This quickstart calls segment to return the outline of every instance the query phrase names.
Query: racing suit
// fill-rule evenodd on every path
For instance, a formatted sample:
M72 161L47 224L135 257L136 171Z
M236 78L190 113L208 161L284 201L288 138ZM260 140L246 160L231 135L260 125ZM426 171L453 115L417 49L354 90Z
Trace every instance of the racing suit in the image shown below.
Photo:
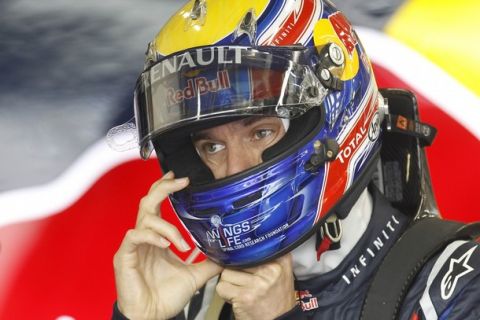
M318 262L312 248L315 244L312 238L293 251L294 272L296 277L295 284L298 304L295 308L278 318L283 320L290 319L360 319L362 306L370 284L381 262L392 246L405 230L410 221L408 217L394 208L389 203L376 188L370 188L370 195L365 191L354 206L343 224L344 234L341 241L340 249L324 252ZM441 252L427 262L417 276L406 296L399 315L399 320L444 319L480 319L480 250L477 241L453 241ZM209 281L206 286L195 295L183 314L179 314L175 319L204 319L205 313L212 298L217 278ZM234 319L230 304L225 304L220 314L220 319ZM119 320L125 319L115 306L112 319Z

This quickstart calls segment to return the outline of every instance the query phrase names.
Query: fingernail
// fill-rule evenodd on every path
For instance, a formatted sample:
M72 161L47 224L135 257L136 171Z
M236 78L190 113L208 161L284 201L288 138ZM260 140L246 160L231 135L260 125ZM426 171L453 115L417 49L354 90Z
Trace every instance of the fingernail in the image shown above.
M174 175L173 171L168 171L167 173L163 175L163 179L164 178L168 179L173 177Z
M187 251L191 249L187 242L183 239L182 238L181 243L182 249L184 249L184 251Z
M189 178L187 177L183 177L185 178L181 178L175 179L176 182L180 184L188 184L189 180Z
M167 240L162 238L160 240L160 245L165 248L169 246L170 246L171 243Z

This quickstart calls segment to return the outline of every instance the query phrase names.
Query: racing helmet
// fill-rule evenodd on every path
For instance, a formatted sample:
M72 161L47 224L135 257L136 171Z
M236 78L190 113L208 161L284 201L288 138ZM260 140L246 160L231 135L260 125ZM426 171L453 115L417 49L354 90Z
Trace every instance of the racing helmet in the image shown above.
M145 159L155 150L163 171L173 170L177 177L188 176L191 182L187 188L168 196L173 208L200 250L215 262L228 267L248 267L276 258L292 250L310 237L329 216L336 215L342 219L372 176L380 150L384 101L377 88L370 62L355 32L347 19L331 2L322 0L196 0L189 2L172 17L148 46L144 70L137 81L134 95L136 124L141 156ZM215 180L212 173L201 160L192 143L192 133L250 116L273 116L290 120L290 125L284 137L277 143L263 152L261 164L231 176Z

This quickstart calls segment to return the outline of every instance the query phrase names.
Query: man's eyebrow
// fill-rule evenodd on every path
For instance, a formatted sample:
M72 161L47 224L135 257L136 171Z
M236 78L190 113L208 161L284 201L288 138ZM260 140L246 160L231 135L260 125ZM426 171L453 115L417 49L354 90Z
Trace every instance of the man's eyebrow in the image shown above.
M252 116L241 120L242 125L246 127L254 124L266 118L267 117L257 116ZM195 132L191 134L191 138L194 143L201 140L211 140L210 136L204 132L200 131L201 132Z
M242 124L245 126L249 126L264 119L265 119L265 117L259 116L252 116L242 120Z
M209 135L202 132L195 132L191 134L191 139L193 143L194 143L201 140L208 140L211 138L208 136Z

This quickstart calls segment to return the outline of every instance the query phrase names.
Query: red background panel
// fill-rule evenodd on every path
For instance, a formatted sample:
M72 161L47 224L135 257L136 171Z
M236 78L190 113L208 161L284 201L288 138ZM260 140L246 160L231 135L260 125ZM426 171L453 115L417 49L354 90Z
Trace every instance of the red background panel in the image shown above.
M157 161L153 159L146 162L139 160L127 162L106 173L79 199L69 207L44 219L11 225L0 229L0 273L0 319L56 319L64 314L77 319L106 319L110 317L112 305L115 299L115 294L112 259L126 231L134 226L139 199L149 190L151 184L161 176ZM418 95L422 120L435 126L439 131L436 142L427 150L435 194L442 214L447 218L465 221L473 221L480 219L480 205L476 200L475 183L480 180L480 170L477 164L480 157L479 141L458 123L423 96ZM415 90L381 67L374 66L380 87L395 87ZM161 207L165 218L171 221L177 221L166 202Z

